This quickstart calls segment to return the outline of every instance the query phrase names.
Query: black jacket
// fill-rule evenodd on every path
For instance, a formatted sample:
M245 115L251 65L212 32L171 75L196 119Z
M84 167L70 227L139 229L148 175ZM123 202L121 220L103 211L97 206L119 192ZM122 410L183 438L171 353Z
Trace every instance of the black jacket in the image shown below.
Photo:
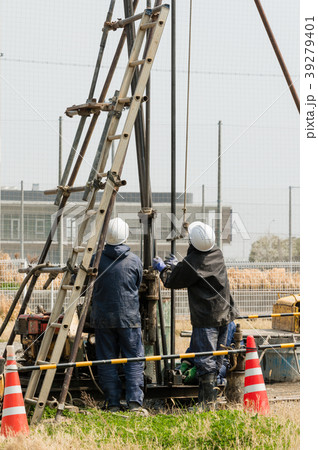
M216 245L209 252L202 252L197 250L190 244L186 257L180 262L176 266L172 271L168 269L164 270L161 274L161 278L167 288L175 289L188 288L189 305L192 325L198 328L216 327L226 325L238 316L236 312L233 299L230 293L229 282L222 252Z
M122 244L116 246L106 245L102 253L98 271L98 276L94 286L92 305L91 322L91 326L95 328L136 328L141 326L141 321L139 309L139 288L142 277L142 264L140 260L136 255L132 253L127 245Z

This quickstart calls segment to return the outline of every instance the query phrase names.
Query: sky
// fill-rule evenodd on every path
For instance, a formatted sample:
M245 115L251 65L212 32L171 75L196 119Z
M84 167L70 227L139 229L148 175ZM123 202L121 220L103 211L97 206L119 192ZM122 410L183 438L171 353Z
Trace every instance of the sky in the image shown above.
M206 204L217 205L217 168L218 122L222 121L222 204L232 207L234 215L233 242L223 248L225 256L232 259L247 259L252 242L267 234L276 234L284 239L288 238L289 186L292 186L292 236L299 236L299 159L299 114L254 3L250 0L198 0L193 2L192 15L189 98L187 97L190 0L177 2L176 36L177 106L177 191L183 192L185 179L186 120L187 100L189 104L187 185L196 203L201 204L203 184ZM78 117L69 118L64 115L66 107L86 102L109 2L105 0L57 0L53 2L46 0L6 0L1 3L0 71L1 103L0 129L1 141L1 186L19 187L22 179L25 189L31 189L33 184L39 184L40 189L50 189L56 187L58 175L58 120L62 115L63 165L68 157L78 123ZM170 191L170 42L171 32L170 17L165 28L151 74L151 179L153 191ZM299 94L299 2L295 0L263 0L262 4L296 89ZM134 138L132 137L123 173L128 185L120 191L139 191ZM99 121L76 183L81 186L86 181L106 118L103 114ZM109 34L95 96L98 97L120 35L119 31ZM119 87L127 60L127 52L125 47L118 64L118 73L114 77L107 95L108 100ZM122 2L117 0L113 20L124 16ZM139 1L138 11L145 9L146 1Z

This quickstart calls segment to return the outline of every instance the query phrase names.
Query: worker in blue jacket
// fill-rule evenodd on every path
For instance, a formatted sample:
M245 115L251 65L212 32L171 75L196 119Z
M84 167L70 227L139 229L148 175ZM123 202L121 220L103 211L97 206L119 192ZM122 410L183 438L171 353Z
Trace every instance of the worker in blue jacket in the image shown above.
M97 278L95 282L92 301L91 326L95 328L96 354L98 360L122 358L143 357L144 353L141 331L141 319L139 309L139 288L142 278L142 264L139 258L131 252L129 247L124 244L130 234L128 224L118 217L110 221L106 238L106 244L101 256ZM130 411L140 412L145 415L147 411L142 408L144 395L143 391L144 383L144 378L143 374L144 362L136 362L124 364L126 395L126 400ZM107 409L112 412L120 411L120 402L122 387L118 372L118 365L98 365L99 382L105 395Z

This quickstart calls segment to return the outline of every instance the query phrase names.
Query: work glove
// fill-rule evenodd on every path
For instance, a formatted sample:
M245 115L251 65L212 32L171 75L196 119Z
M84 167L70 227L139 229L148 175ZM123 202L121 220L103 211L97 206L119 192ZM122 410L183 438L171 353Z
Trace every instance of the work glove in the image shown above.
M166 264L164 262L161 257L155 256L157 257L153 258L153 262L152 266L154 270L159 270L157 271L161 272L166 268Z
M195 379L197 370L195 365L194 367L193 367L185 372L184 375L185 375L184 384L192 384L194 379Z
M173 270L178 263L179 262L175 255L171 253L170 252L170 256L164 260L165 264Z
M182 374L183 374L190 369L192 365L191 363L187 361L183 361L180 366L176 367L176 369L180 370Z

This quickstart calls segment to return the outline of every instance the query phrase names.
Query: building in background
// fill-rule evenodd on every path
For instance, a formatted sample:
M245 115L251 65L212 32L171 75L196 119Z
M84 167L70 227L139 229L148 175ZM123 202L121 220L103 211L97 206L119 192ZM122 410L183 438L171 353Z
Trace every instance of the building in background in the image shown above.
M22 197L20 189L2 189L1 196L1 220L0 247L3 253L7 253L13 258L19 258L23 254L30 261L36 261L42 250L50 231L57 209L53 202L53 196L48 196L34 186L33 190L25 190ZM81 200L82 193L72 193L63 212L63 227L62 238L60 232L55 234L47 259L52 263L61 263L61 252L60 239L63 239L63 263L69 257L72 246L76 245L77 232L84 215L87 203ZM156 253L163 257L170 253L171 245L171 220L173 219L176 229L180 232L182 224L183 195L177 192L177 217L171 219L170 208L170 193L164 192L152 193L153 207L157 211L154 234L156 241ZM128 244L137 255L142 254L142 228L138 214L140 210L140 195L136 192L122 192L117 195L113 215L118 216L126 220L130 228L130 233ZM193 204L193 194L187 194L187 220L190 224L193 220L199 220L209 223L215 227L216 206ZM223 245L231 242L232 234L231 207L225 205L222 210ZM188 247L188 239L177 239L177 252L184 257ZM93 219L84 238L86 242L90 234L94 232ZM97 205L101 195L101 191L97 197Z

